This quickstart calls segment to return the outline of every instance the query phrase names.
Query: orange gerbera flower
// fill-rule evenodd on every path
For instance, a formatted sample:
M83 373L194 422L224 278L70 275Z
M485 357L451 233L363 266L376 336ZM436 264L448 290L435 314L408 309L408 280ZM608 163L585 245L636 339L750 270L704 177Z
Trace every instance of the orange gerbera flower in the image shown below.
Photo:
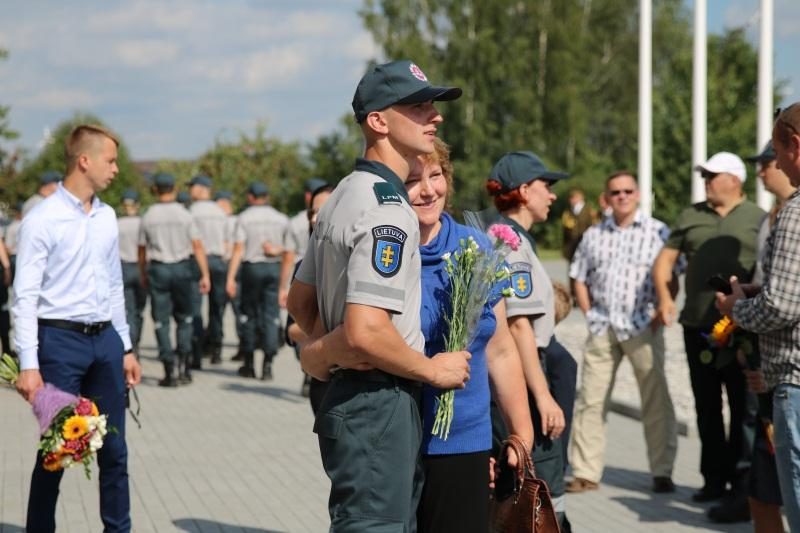
M70 440L80 438L88 432L88 424L83 416L75 415L66 420L64 424L62 433L65 438Z
M92 405L91 416L99 416L99 412L96 403L92 402Z

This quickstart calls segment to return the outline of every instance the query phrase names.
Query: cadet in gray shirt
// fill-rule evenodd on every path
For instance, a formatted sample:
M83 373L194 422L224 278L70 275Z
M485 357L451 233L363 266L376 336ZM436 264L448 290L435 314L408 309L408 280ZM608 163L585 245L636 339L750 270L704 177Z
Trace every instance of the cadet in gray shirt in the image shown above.
M40 184L37 192L25 201L22 208L22 216L24 217L30 210L47 197L54 193L57 189L57 185L63 179L63 175L59 172L50 170L44 173L39 178Z
M200 272L199 291L204 294L208 292L210 284L205 252L198 231L190 213L180 204L176 202L175 178L168 174L159 174L154 177L154 192L158 198L158 203L151 206L143 216L139 242L139 267L143 283L150 288L151 309L159 350L159 357L164 365L165 377L158 382L160 386L170 387L191 382L189 363L192 333L192 314L191 291L196 278L190 257L194 253ZM170 340L170 314L176 322L176 337L177 349L173 351ZM176 351L179 365L178 381L175 376Z
M304 182L304 197L305 209L290 218L290 223L289 234L295 250L295 263L299 263L302 259L304 255L308 245L310 230L308 211L313 193L317 190L328 185L326 181L316 178L310 178Z
M146 303L147 292L142 284L138 262L138 246L140 234L141 220L139 213L139 194L134 190L128 189L122 193L122 207L124 215L118 218L120 257L122 265L122 269L126 315L130 330L130 335L134 352L138 352L138 345L140 340L143 320L143 313Z
M249 207L238 216L232 256L227 275L227 293L232 298L236 295L237 287L236 275L241 263L241 301L242 323L241 346L244 362L238 373L244 377L255 377L254 362L254 353L257 337L264 355L261 380L272 379L271 363L279 347L279 337L281 329L280 318L279 293L288 285L293 264L294 249L288 238L289 219L268 204L269 191L264 183L255 182L250 184L247 193Z
M300 353L303 366L314 378L331 381L315 420L323 464L331 482L329 505L332 532L389 531L416 532L416 509L421 491L420 446L423 438L419 412L420 380L443 389L462 387L469 376L468 352L443 353L429 359L421 352L424 341L420 328L420 282L419 225L403 185L417 156L433 152L436 127L442 120L432 101L456 99L462 92L458 88L432 87L420 68L408 60L374 66L360 81L353 100L353 110L367 142L365 158L357 160L355 171L341 181L323 208L290 292L289 310L300 328L313 339ZM330 375L331 365L347 366Z
M230 191L222 190L224 191L217 191L214 196L215 203L225 212L227 217L225 228L225 249L223 257L227 270L232 254L235 237L235 232L238 215L233 214L232 195ZM229 301L235 317L235 328L239 346L237 353L231 360L239 361L243 360L243 356L241 348L242 326L241 318L240 277L237 272L236 280L237 282L237 291L234 297L228 296L226 291L226 302Z
M212 365L221 363L222 329L222 318L227 298L225 285L226 281L227 265L224 259L227 236L226 233L228 217L221 207L211 199L212 179L206 175L199 175L191 179L189 192L192 199L190 212L197 227L206 253L211 285L209 293L207 328L200 337L196 334L193 340L193 354L192 369L201 368L202 342L210 353ZM200 316L201 301L197 292L194 314ZM202 318L200 318L200 328L202 332Z

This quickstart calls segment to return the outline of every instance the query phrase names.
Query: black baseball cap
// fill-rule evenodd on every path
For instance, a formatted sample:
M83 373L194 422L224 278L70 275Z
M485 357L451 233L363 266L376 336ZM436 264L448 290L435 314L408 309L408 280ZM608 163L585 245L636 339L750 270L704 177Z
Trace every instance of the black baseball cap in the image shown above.
M175 178L173 175L166 173L157 173L153 178L153 185L160 187L170 187L175 185Z
M63 176L59 171L49 170L40 175L39 180L41 185L45 185L59 182L63 180Z
M216 200L223 199L230 200L234 197L233 196L231 192L227 190L218 190L214 195L213 199L216 201Z
M325 180L318 178L308 178L304 183L304 188L305 192L312 193L319 189L323 187L328 186L328 184Z
M760 163L772 161L776 159L777 157L771 140L769 140L764 147L760 153L746 158L745 157L746 161Z
M534 180L539 179L552 182L567 178L570 174L548 170L539 157L530 151L515 151L503 155L492 168L489 179L497 181L503 186L503 192L508 192Z
M136 190L130 189L126 189L122 194L121 199L125 202L139 202L139 194Z
M205 175L197 175L192 177L189 183L190 186L199 185L204 187L211 188L212 186L212 180L209 176Z
M249 186L247 190L248 193L256 197L261 197L269 195L269 190L267 186L262 182L252 182Z
M458 99L462 94L462 89L454 87L440 87L431 85L423 71L414 63L409 60L401 60L374 66L363 76L358 85L353 98L352 105L357 123L361 123L370 112L382 110L396 104L404 104L419 103L429 101L448 101Z

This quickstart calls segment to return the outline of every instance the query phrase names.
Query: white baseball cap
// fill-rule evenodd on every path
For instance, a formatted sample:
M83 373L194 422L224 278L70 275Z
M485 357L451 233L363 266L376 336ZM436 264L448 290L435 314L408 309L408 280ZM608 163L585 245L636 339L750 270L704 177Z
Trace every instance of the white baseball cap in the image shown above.
M739 178L743 184L746 180L747 174L745 164L739 156L729 152L720 152L715 154L703 164L695 166L695 170L700 171L704 171L715 174L724 173L731 174Z

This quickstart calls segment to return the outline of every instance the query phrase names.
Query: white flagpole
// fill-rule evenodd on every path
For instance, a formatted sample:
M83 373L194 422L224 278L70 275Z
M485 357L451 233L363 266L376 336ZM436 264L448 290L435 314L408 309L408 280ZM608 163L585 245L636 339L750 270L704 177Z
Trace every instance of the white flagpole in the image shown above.
M692 166L704 163L707 157L707 143L706 139L707 117L707 24L706 15L707 11L706 0L695 0L693 72L692 93ZM692 203L699 202L705 200L705 190L703 181L698 172L692 170Z
M773 0L760 0L760 35L758 73L757 141L756 153L760 152L771 136L773 124ZM757 179L756 184L756 202L762 209L769 210L774 202L774 196L765 189L761 180Z
M653 197L652 192L652 0L640 0L639 64L639 120L638 143L638 176L641 195L641 210L648 215L652 214Z

